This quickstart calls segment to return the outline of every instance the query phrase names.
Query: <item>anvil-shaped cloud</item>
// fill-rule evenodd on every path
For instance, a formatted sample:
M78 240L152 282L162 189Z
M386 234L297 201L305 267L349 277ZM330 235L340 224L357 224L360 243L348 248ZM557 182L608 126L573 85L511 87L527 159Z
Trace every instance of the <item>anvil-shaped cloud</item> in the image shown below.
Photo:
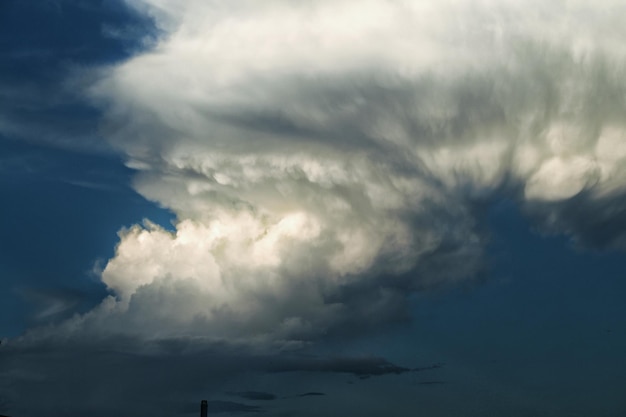
M153 48L121 64L100 70L100 79L87 93L105 112L104 133L138 173L134 185L139 193L177 214L174 233L148 222L120 232L120 244L100 276L113 294L96 309L50 330L50 334L130 335L143 338L196 337L259 346L299 346L333 332L403 319L409 293L471 279L483 266L482 252L486 239L476 214L482 204L499 194L518 201L546 232L566 232L581 244L626 249L626 219L626 28L619 17L626 12L624 2L541 1L274 1L128 0L129 4L154 17L162 36ZM26 337L42 337L47 331L39 330Z

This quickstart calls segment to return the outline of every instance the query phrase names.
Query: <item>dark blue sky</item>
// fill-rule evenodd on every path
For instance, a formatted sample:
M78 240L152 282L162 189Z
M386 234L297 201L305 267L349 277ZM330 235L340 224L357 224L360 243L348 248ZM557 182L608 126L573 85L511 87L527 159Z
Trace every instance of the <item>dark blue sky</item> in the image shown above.
M213 414L240 415L262 411L271 416L367 415L482 416L620 416L626 414L626 303L626 190L626 154L621 156L625 102L610 91L621 87L618 54L582 62L561 44L570 38L553 38L555 47L513 41L510 54L484 58L488 69L455 61L461 76L447 74L420 42L430 36L443 57L449 45L407 17L407 22L370 4L355 15L340 9L336 16L314 2L311 9L209 5L196 1L156 5L154 1L42 0L0 2L0 315L0 413L14 416L145 415L195 415L200 399L207 398ZM420 48L425 64L404 60L404 35ZM370 39L369 15L390 18L371 34L391 44L385 48ZM462 48L499 41L491 31L488 38L473 34ZM482 22L484 10L468 8L468 22ZM539 17L521 14L520 31ZM440 23L454 44L457 29ZM584 20L583 28L596 37L595 23Z
M3 1L0 10L0 82L6 95L2 105L3 119L12 128L0 132L0 188L4 197L0 211L2 239L0 266L2 277L0 332L5 337L18 335L31 325L38 324L33 317L55 300L26 294L48 294L59 297L66 295L77 297L72 308L54 319L90 308L106 295L105 288L92 273L93 268L113 255L118 231L148 217L167 226L172 216L135 193L130 187L131 172L98 133L98 111L65 88L69 70L120 61L139 47L135 38L115 39L103 35L103 27L137 28L149 35L152 27L150 21L139 17L118 2Z

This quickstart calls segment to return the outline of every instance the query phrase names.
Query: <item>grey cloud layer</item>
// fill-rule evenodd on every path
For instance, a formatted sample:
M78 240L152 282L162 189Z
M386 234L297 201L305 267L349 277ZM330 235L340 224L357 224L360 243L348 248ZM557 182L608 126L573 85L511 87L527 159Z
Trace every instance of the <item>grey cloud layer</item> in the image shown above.
M545 230L569 233L583 244L625 249L626 177L624 27L615 18L625 7L616 1L590 6L582 2L436 2L321 2L296 5L290 2L230 2L226 5L197 1L146 0L129 3L153 16L165 34L154 48L115 67L102 70L102 80L88 92L106 111L104 133L138 171L134 186L140 194L174 211L179 218L174 234L149 223L122 231L116 253L102 272L102 280L114 293L92 312L63 323L57 330L33 332L29 337L62 334L128 335L148 339L189 336L262 346L300 346L327 334L406 318L406 295L412 292L471 279L483 266L482 254L485 238L476 215L477 205L499 194L517 199Z
M146 344L141 344L144 352L137 354L139 344L125 351L119 348L125 346L130 347L129 342L119 340L80 346L73 344L31 346L28 350L21 346L2 346L0 360L0 406L3 412L13 415L34 416L44 414L52 416L78 416L90 413L100 415L112 414L165 416L197 414L199 398L209 398L211 412L261 411L259 400L266 400L263 409L269 412L278 396L260 391L239 391L265 375L279 381L289 373L312 373L338 379L351 375L362 378L401 374L413 371L376 357L346 357L328 358L277 353L266 355L256 355L223 345L211 345L178 339L159 342L160 346L153 344L151 353L145 353ZM284 385L280 399L307 397L314 394L301 395L297 386ZM241 398L237 402L229 401L234 396ZM192 345L193 352L186 349Z

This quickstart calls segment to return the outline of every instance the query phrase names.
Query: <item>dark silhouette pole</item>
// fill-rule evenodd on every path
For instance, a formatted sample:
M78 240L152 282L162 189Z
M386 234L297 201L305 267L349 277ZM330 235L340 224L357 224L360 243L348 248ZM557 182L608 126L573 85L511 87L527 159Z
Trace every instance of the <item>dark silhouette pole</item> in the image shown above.
M202 400L201 403L201 417L207 417L208 407L208 405L207 400Z

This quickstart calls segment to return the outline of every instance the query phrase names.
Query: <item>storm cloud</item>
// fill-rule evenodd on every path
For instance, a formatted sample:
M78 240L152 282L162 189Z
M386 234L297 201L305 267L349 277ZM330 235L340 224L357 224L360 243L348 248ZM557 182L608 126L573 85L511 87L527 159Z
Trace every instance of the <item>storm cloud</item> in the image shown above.
M485 267L484 250L489 237L481 223L482 210L496 196L514 200L543 233L566 234L580 246L626 250L626 59L626 29L621 20L626 5L609 1L593 7L583 1L385 1L295 2L128 0L128 4L155 20L161 34L151 48L119 64L97 69L95 82L83 92L104 114L100 132L137 172L133 185L137 192L177 215L174 232L148 221L120 231L115 256L98 272L111 295L93 310L49 327L35 329L10 343L23 349L64 342L142 353L173 349L188 355L205 345L224 344L248 358L274 351L291 352L324 339L407 319L408 297L414 293L473 281ZM410 372L381 360L365 369L362 363L298 362L293 369L369 375ZM272 371L290 371L288 360Z
M507 2L321 2L298 5L281 1L259 4L242 0L224 5L202 2L139 1L128 3L152 17L163 34L154 47L116 66L100 69L99 81L86 92L104 111L103 133L137 172L133 186L142 195L177 214L174 232L149 222L122 230L116 253L100 273L111 294L98 308L63 324L53 332L65 334L131 335L141 338L199 337L258 346L301 346L334 332L405 319L407 294L470 280L484 267L483 252L487 237L479 221L481 206L497 195L515 199L546 233L567 233L581 245L625 249L626 172L624 58L624 27L614 18L618 3L592 9L582 2L525 3Z

